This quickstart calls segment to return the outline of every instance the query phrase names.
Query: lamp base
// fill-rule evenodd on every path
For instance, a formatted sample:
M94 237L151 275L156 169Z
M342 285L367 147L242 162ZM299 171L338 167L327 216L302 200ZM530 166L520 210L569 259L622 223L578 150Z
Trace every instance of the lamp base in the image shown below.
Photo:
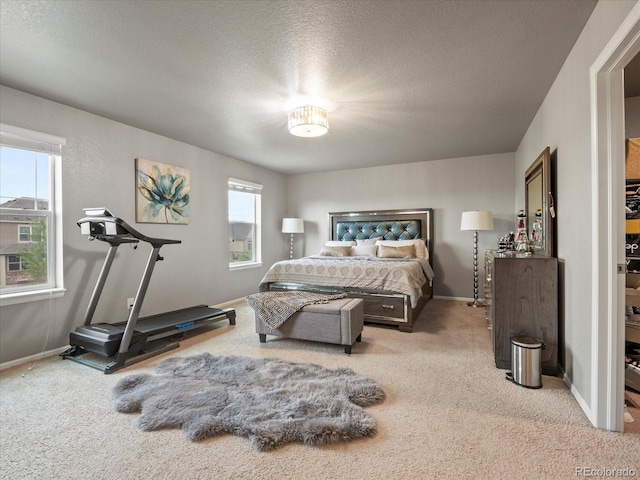
M292 232L290 235L290 260L293 260L294 238L294 236Z
M476 308L483 308L485 307L485 303L482 301L477 299L472 302L468 302L467 305L468 306Z

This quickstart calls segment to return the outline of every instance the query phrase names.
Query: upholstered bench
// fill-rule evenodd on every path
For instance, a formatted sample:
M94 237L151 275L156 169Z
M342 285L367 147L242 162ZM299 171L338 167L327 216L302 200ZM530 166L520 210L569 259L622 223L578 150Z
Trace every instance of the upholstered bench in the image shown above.
M364 323L363 315L364 311L362 299L343 298L322 303L307 305L287 319L279 328L272 330L268 327L256 311L255 316L256 331L259 335L260 342L266 342L266 336L269 335L343 345L346 354L350 354L352 346L356 341L360 341Z

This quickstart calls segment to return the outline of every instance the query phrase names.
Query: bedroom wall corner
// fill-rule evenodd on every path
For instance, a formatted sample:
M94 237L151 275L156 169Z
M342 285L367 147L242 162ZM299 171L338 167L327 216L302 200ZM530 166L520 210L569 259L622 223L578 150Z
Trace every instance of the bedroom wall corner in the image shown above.
M591 297L594 266L598 260L592 241L592 226L596 220L592 214L593 191L592 144L594 140L592 132L590 68L638 1L620 1L615 2L599 1L516 151L516 202L524 202L524 172L546 145L557 151L556 210L557 255L563 267L560 283L560 321L564 328L564 363L561 367L565 373L565 379L591 422L598 407L592 387L593 363L598 354L593 349L594 330ZM599 294L604 298L608 292L603 291Z
M514 171L515 157L513 153L420 162L398 165L287 176L287 204L296 208L288 213L305 219L304 255L317 254L329 237L328 213L336 211L353 211L416 208L434 208L434 296L469 298L473 297L472 232L460 232L461 211L477 209L490 210L495 214L494 231L479 233L479 252L496 247L498 238L515 228L515 213L508 207L514 204Z
M282 243L268 240L281 237L280 223L285 211L285 179L284 175L70 107L0 85L1 104L0 121L7 124L64 137L67 141L62 160L64 263L66 295L58 299L3 306L0 318L0 364L31 356L67 345L69 332L81 322L108 247L100 242L88 242L76 225L84 207L105 206L145 235L182 240L181 244L162 247L163 260L154 271L140 315L147 315L199 304L218 304L256 292L260 280L270 265L281 258ZM191 210L189 225L136 224L135 219L135 161L138 157L188 168L191 174ZM228 269L227 180L231 176L264 184L262 227L263 238L262 267L233 271ZM147 244L135 250L123 247L119 249L93 321L118 322L127 319L126 299L135 295L148 255Z

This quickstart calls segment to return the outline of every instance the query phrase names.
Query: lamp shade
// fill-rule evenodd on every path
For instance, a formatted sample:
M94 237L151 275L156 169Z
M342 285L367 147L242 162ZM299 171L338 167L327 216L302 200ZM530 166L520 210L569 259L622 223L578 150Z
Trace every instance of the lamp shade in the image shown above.
M282 233L304 233L304 224L303 219L295 218L284 218L282 222Z
M492 212L486 211L468 211L462 213L460 229L464 231L474 231L493 230L493 216Z

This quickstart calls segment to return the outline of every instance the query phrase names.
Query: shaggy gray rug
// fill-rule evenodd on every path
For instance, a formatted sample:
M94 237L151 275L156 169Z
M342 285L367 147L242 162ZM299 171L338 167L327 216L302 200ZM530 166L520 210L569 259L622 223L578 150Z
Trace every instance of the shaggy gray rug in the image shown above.
M138 374L122 378L113 388L115 410L122 413L142 412L136 423L141 430L148 431L164 428L181 428L188 439L196 441L223 434L233 434L249 438L253 449L267 451L290 442L302 442L309 445L328 444L373 436L376 432L376 421L361 408L382 402L385 397L383 390L375 382L346 368L331 370L311 363L293 363L277 358L260 359L240 356L214 356L207 353L187 358L170 358L161 362L156 369L158 375Z

